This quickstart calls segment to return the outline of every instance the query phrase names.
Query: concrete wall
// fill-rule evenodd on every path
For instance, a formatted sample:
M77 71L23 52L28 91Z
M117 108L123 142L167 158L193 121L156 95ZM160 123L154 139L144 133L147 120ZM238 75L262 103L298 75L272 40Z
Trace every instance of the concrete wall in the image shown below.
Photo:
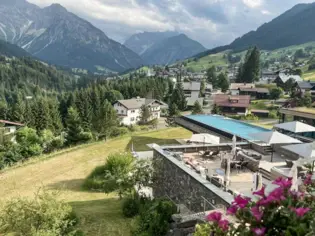
M184 204L190 210L194 212L200 212L204 210L204 197L210 204L206 202L205 206L206 210L210 210L214 208L213 206L217 207L228 206L232 203L233 199L232 195L215 186L195 172L173 157L168 155L159 147L155 147L154 150L153 164L155 173L154 172L153 197L164 197L171 198L176 204Z

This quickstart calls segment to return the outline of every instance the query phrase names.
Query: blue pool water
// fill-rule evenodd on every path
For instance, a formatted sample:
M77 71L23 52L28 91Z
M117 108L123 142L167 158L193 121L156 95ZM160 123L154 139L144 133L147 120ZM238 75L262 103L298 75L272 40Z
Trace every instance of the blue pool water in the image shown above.
M270 131L270 130L252 125L247 123L232 119L227 118L223 116L215 115L187 115L189 116L184 116L190 119L198 122L226 132L235 135L244 139L250 140L252 138L248 135L254 133Z

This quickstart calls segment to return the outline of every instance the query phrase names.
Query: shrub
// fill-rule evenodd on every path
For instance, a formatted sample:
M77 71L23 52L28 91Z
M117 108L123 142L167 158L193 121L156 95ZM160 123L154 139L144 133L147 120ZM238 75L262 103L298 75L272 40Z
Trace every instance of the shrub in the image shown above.
M278 118L278 112L276 110L273 110L269 111L268 117L272 119L274 119Z
M241 120L242 119L243 120L258 121L259 119L259 117L258 117L253 114L249 114L245 116L242 116Z
M177 209L176 205L168 200L160 199L154 199L156 200L146 202L145 204L140 207L140 211L139 215L136 219L135 224L132 230L132 235L135 236L143 235L154 236L165 236L168 231L170 227L171 217L173 214L177 213Z
M114 127L111 133L112 138L113 137L116 137L124 135L129 133L129 132L128 128L124 127Z
M148 131L151 129L147 126L143 125L144 126L140 126L140 130L143 131Z
M81 132L79 136L81 142L88 142L92 140L93 138L93 134L90 132Z
M73 212L71 206L61 201L57 201L56 194L48 193L42 191L35 195L35 199L28 199L18 198L11 200L5 205L0 213L0 233L13 233L17 235L30 236L37 235L62 236L79 235L73 227L79 222L76 216Z
M136 125L132 125L128 127L130 132L136 132L140 131L140 126Z
M136 198L128 198L124 200L122 208L123 214L125 217L130 218L135 216L139 213L140 203L138 199Z

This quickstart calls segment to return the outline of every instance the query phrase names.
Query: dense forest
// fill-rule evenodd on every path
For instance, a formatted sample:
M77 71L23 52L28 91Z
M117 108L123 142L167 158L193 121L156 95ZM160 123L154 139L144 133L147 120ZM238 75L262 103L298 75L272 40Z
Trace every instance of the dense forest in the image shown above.
M0 148L0 165L5 166L32 156L58 149L64 146L74 145L92 140L104 139L124 133L127 128L119 126L119 118L112 106L113 102L119 99L127 99L139 96L148 98L167 99L167 93L169 85L168 81L157 78L134 77L127 79L119 79L107 80L101 77L89 75L79 77L60 70L36 60L29 58L9 58L2 56L0 60L0 119L24 123L26 127L17 131L17 144L7 143Z

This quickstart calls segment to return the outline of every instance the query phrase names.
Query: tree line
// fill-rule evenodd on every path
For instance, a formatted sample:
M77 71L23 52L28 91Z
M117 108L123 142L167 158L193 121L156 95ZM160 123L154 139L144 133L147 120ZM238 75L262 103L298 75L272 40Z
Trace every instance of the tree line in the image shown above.
M17 139L17 143L7 143L0 148L0 156L2 165L8 165L32 156L51 151L66 146L74 145L94 140L106 139L110 137L117 136L127 133L129 129L120 126L119 118L116 113L112 105L116 100L133 98L137 96L154 98L163 100L165 96L164 92L168 85L166 80L154 78L143 78L141 79L105 80L93 81L86 87L72 91L64 91L58 94L56 91L35 93L34 92L29 99L25 90L21 89L0 94L0 119L13 121L23 123L27 127L20 130L16 135L21 135L26 138L21 139ZM32 150L24 151L26 146Z

